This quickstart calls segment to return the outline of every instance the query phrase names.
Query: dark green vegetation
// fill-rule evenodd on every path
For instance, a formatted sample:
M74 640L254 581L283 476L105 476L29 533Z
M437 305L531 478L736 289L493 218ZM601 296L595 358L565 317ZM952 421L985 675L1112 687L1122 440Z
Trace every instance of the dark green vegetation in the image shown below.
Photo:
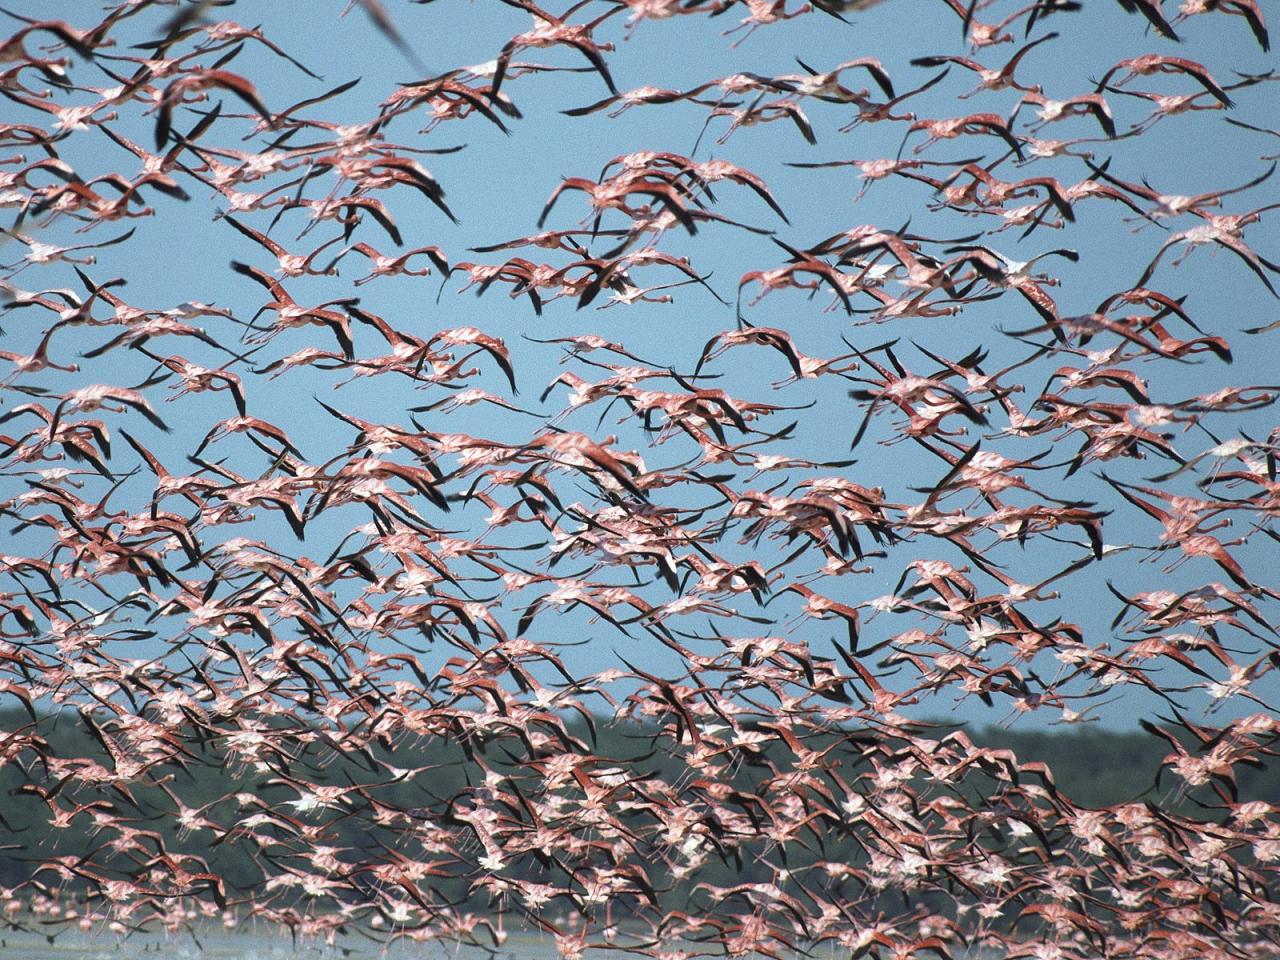
M82 764L59 765L55 758L91 760L110 770L114 762L75 712L43 716L33 725L28 713L0 713L4 742L13 745L15 736L38 737L52 766L30 749L10 750L0 772L0 885L13 888L35 877L45 886L56 886L59 878L47 868L36 875L39 860L88 855L121 835L120 823L143 834L142 846L128 856L137 867L146 862L147 834L159 835L166 851L198 855L225 881L228 898L292 867L302 872L302 846L294 828L269 824L250 834L239 826L249 816L270 808L284 813L276 823L319 825L311 844L333 847L352 868L371 855L380 860L394 850L420 856L421 844L404 844L404 823L368 830L374 801L451 826L446 799L483 784L484 770L516 773L515 758L499 744L461 746L439 738L402 743L379 756L336 753L332 736L320 734L307 755L278 759L275 769L258 769L238 761L229 764L213 745L188 744L188 764L152 768L143 785L87 787ZM1159 801L1165 810L1219 823L1227 818L1222 796L1208 787L1181 793L1182 780L1161 765L1173 750L1169 742L1147 731L1119 732L1085 725L1060 732L993 728L965 731L976 747L1014 751L1019 765L1040 761L1050 767L1059 796L1077 806L1093 808L1135 801ZM597 769L616 763L636 777L655 776L673 783L687 767L672 751L670 739L649 729L599 718L591 731L580 719L567 725L569 735L592 743ZM1235 767L1238 800L1280 799L1280 764ZM472 888L472 877L449 870L450 857L443 851L441 875L430 886L446 900L475 910L486 907L487 893ZM311 783L353 788L331 806L311 809L299 803L299 790L276 774L303 770ZM795 762L776 742L725 777L747 791L758 777L752 767L772 766L783 772ZM976 769L952 787L979 808L1003 788L990 769ZM842 778L854 786L871 768L858 757L857 735L846 733L837 745ZM710 859L705 880L712 884L750 880L761 864ZM854 864L865 858L850 837L827 844L820 859ZM185 830L179 822L177 798L216 826ZM916 776L911 783L922 798L939 788ZM926 734L940 739L957 728L938 725ZM387 765L407 771L399 777L389 775ZM521 865L512 875L538 875Z

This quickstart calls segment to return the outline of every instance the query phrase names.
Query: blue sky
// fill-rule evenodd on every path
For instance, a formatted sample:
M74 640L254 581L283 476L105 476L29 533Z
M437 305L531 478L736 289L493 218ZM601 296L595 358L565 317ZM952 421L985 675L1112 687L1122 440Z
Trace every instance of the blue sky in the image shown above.
M529 234L547 198L564 176L596 177L606 160L641 148L689 154L703 124L707 108L685 103L633 108L617 119L561 115L608 93L596 74L563 72L509 78L503 89L524 113L506 136L478 116L418 136L422 115L400 118L387 132L389 141L427 147L466 146L458 153L421 158L444 187L456 226L419 196L387 197L408 245L437 244L455 261L501 259L468 253L466 248ZM903 91L938 72L908 65L912 57L960 51L959 21L942 2L887 0L843 23L820 14L725 38L742 13L642 23L626 40L622 13L599 30L618 45L608 64L621 91L651 85L680 89L736 72L798 73L797 56L821 70L858 56L879 57ZM717 213L778 232L776 237L800 248L861 223L954 238L988 225L950 212L928 213L928 187L899 178L877 183L855 204L860 185L852 169L799 170L788 163L893 157L902 143L903 125L875 123L841 135L850 108L805 103L819 141L812 147L786 122L739 129L722 145L727 118L712 120L697 157L726 159L762 175L791 221L785 225L753 192L730 183L716 186ZM674 289L674 304L577 310L567 301L550 304L541 318L496 287L482 298L456 294L464 279L455 274L438 303L439 277L385 279L359 288L362 306L417 334L469 324L503 338L515 353L521 402L556 414L564 393L536 405L543 386L563 368L557 348L521 340L598 332L658 365L691 370L706 339L735 325L733 311L696 286ZM355 89L308 114L344 123L366 119L398 84L421 78L357 8L341 18L343 3L239 3L224 13L261 29L325 79L319 82L251 44L228 68L254 79L272 111L357 77ZM196 188L189 204L155 196L156 216L139 220L132 241L100 252L93 277L127 276L126 299L154 309L205 299L247 317L263 300L258 287L226 269L233 258L272 268L264 252L211 217L225 205ZM1030 53L1018 73L1057 97L1085 93L1118 59L1149 52L1183 55L1204 63L1222 81L1275 67L1235 16L1200 17L1183 24L1184 45L1164 41L1112 3L1092 3L1086 14L1054 16L1044 24L1062 37ZM1275 381L1273 338L1237 332L1277 320L1277 302L1234 257L1200 249L1175 270L1166 256L1151 285L1181 297L1200 325L1233 341L1236 363L1138 364L1156 400L1173 401L1223 386ZM841 311L825 312L826 295L773 292L745 314L752 324L787 328L803 351L820 357L846 352L842 336L864 349L897 338L902 361L922 374L935 366L910 346L912 340L954 359L983 344L994 368L1027 352L996 330L1035 327L1038 317L1016 294L968 307L958 317L857 325ZM1163 192L1192 194L1242 183L1265 170L1275 141L1225 125L1220 111L1169 118L1138 138L1091 145L1113 174L1134 182L1144 175ZM1069 230L1040 230L1020 244L1009 230L991 244L1020 259L1064 244L1080 252L1079 264L1051 263L1063 284L1052 291L1064 316L1091 311L1106 295L1131 287L1168 234L1150 224L1136 234L1115 203L1081 202ZM275 381L252 377L249 409L280 424L315 463L336 455L351 437L311 400L312 393L356 415L408 425L405 407L439 398L375 380L332 392L329 379L298 371ZM738 397L815 407L775 421L800 420L796 440L779 453L843 460L861 415L836 377L773 394L767 384L787 375L780 356L739 348L714 367L718 386ZM399 28L423 62L438 71L492 59L508 38L529 26L526 14L494 1L441 0L427 5L389 5ZM1109 627L1117 607L1104 582L1129 592L1225 579L1208 560L1192 560L1170 578L1160 572L1175 555L1140 564L1141 552L1127 550L1067 578L1060 601L1035 606L1042 623L1058 615L1082 624L1090 644L1126 645ZM780 265L786 255L766 237L708 223L694 238L672 230L660 247L690 260L730 302L742 273ZM895 417L883 411L841 475L909 503L946 471L941 463L908 443L883 446ZM164 405L160 412L181 427L170 437L121 419L174 469L213 422L232 413L224 396L201 395ZM1045 492L1118 508L1106 525L1107 543L1154 543L1159 527L1119 502L1092 466L1065 482L1061 470L1043 476ZM606 625L544 614L536 623L541 639L562 635L590 641L565 653L572 670L602 669L633 644ZM971 72L954 67L944 82L906 107L931 118L981 111L1009 115L1019 94L1009 90L956 100L977 84ZM825 580L816 588L849 603L889 593L907 560L948 551L935 543L913 543L894 550L868 574ZM529 420L482 406L425 419L434 429L512 439L528 436ZM93 130L76 134L59 149L83 173L133 169L131 157ZM650 448L633 424L596 423L597 408L561 422L596 436L615 432L654 468L689 456L674 444ZM1005 543L997 556L1028 583L1079 556L1080 549L1040 543L1024 552ZM139 381L151 364L116 352L73 378L43 378L44 385ZM261 516L251 533L321 560L343 529L319 527L300 548L282 524ZM285 282L303 303L350 295L358 266L353 256L337 278ZM1273 84L1240 91L1235 116L1257 125L1277 125ZM921 159L997 158L1004 148L993 138L968 138L932 146ZM1005 178L1048 174L1071 184L1088 173L1077 159L998 169ZM306 215L286 214L271 236L300 253L333 235L325 226L295 242ZM5 339L27 350L46 321L29 310L4 319ZM1265 411L1209 421L1225 441L1238 427L1265 436L1275 416ZM1101 715L1126 727L1151 708L1150 699L1128 691ZM70 269L27 270L12 282L26 289L79 285ZM328 334L311 328L281 336L259 356L275 358L313 341L329 348ZM119 332L76 329L55 341L54 356L90 348ZM568 229L588 212L580 194L563 196L547 226ZM1259 535L1236 553L1247 570L1265 575L1273 553ZM920 625L909 615L880 617L866 627L866 643ZM1106 464L1108 474L1133 482L1168 468L1152 460ZM116 128L149 146L152 122L132 103ZM1248 241L1273 260L1280 257L1274 219L1248 230ZM524 50L517 59L577 68L583 61L575 52ZM1097 136L1094 121L1078 118L1045 129L1042 136ZM1148 113L1146 103L1111 97L1122 130ZM1275 200L1275 180L1228 203L1234 212ZM97 2L61 4L58 14L77 24L96 22ZM1139 78L1130 89L1189 92L1187 78ZM1026 377L1028 403L1053 369L1072 357L1039 362ZM1040 453L1044 439L992 445L1010 458ZM646 663L674 671L675 659L641 636ZM214 142L229 146L250 121L220 121ZM999 719L968 697L953 715L970 720ZM481 387L506 395L500 373L483 357ZM1212 446L1209 437L1193 432L1176 440L1186 456ZM107 86L109 79L80 62L72 73L77 82ZM980 53L983 63L999 66L1017 47L1007 44ZM389 253L389 240L367 222L356 235ZM798 631L815 642L841 628L811 622ZM949 694L916 710L934 717L953 708ZM124 228L108 223L77 239L106 239ZM74 224L50 226L49 240L69 243ZM799 606L777 603L778 631ZM381 345L361 334L357 352L381 352ZM8 117L34 122L33 112L10 104ZM754 547L725 545L725 556L751 556ZM1185 695L1192 708L1208 705L1203 690ZM244 219L262 230L270 217L257 213ZM26 3L12 9L42 15L44 5ZM497 539L528 539L519 529ZM217 453L236 457L234 441Z

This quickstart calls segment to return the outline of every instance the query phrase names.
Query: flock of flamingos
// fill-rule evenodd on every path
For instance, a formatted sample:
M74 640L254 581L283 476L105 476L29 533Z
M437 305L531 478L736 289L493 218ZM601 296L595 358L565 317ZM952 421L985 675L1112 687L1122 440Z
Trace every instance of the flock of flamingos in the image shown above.
M1208 29L1243 57L1270 47L1262 0L886 0L586 0L549 10L529 0L480 0L518 29L484 65L427 68L413 23L465 31L473 4L351 0L376 57L419 79L386 89L329 75L254 21L254 2L127 0L75 22L3 11L0 136L0 478L0 773L0 846L27 874L1 895L8 924L49 934L268 922L307 936L502 944L513 930L540 931L569 960L610 948L650 957L1262 957L1280 952L1280 803L1241 797L1236 772L1271 761L1280 735L1274 683L1280 386L1255 382L1275 323L1232 306L1277 297L1280 248L1259 224L1276 203L1276 78L1197 52ZM1116 699L1168 752L1151 790L1106 809L1080 807L1043 762L979 744L948 715L969 705L1005 722L1088 724ZM519 105L539 88L577 91L555 107L556 137L593 123L574 176L506 188L549 198L524 236L495 236L448 177L497 176L448 137L538 137ZM782 49L794 69L622 89L618 60L647 31L690 31L696 21L741 61ZM1073 90L1029 82L1037 69L1089 57L1076 31L1105 15L1130 53ZM1152 143L1184 126L1185 141L1242 143L1197 195L1164 194L1199 168ZM878 19L908 5L946 28L950 52L877 41ZM611 151L607 131L653 111L668 114L657 150ZM235 256L168 251L157 230L191 216ZM803 20L823 23L855 57L821 63L787 39ZM182 303L145 302L132 292L160 268L202 279ZM847 228L811 226L788 198L810 182ZM254 862L261 879L232 882L215 863L224 848ZM38 843L5 826L21 804L49 823ZM183 789L211 765L227 790L197 804ZM434 745L448 750L450 773L396 759ZM898 190L893 222L859 222L883 190ZM484 309L475 325L450 324L451 302ZM272 76L315 91L281 103ZM68 756L55 724L85 733ZM601 750L611 731L626 731L627 752ZM1120 238L1092 264L1093 235Z

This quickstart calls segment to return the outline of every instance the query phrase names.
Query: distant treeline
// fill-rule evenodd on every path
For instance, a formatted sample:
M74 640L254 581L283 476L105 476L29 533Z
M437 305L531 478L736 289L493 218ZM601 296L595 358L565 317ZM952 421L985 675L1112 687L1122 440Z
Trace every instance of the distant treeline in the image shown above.
M118 836L116 828L95 823L94 814L105 814L131 827L158 835L167 851L197 854L227 882L228 896L254 888L264 880L263 857L273 860L274 867L298 862L296 838L282 838L277 852L246 842L225 828L261 807L244 807L246 794L309 823L308 814L295 805L299 790L237 762L228 764L213 744L189 743L190 763L152 770L154 786L98 787L91 793L71 779L62 780L28 749L0 765L0 886L12 888L31 878L40 861L55 856L83 855ZM1182 782L1161 764L1172 748L1169 742L1146 731L1121 732L1090 725L1062 730L1023 731L991 727L965 730L976 746L1014 751L1020 763L1041 761L1049 766L1059 793L1080 807L1096 807L1150 798L1195 818L1221 822L1227 816L1221 800L1207 788L1188 794L1177 793ZM397 808L436 817L449 808L449 798L483 781L483 773L456 742L423 739L377 755L344 757L334 751L332 738L320 737L313 756L297 757L297 775L319 785L376 784L376 798ZM570 734L590 742L600 765L615 761L634 775L651 775L672 782L686 769L679 758L671 756L653 730L600 718L590 730L581 719L564 720ZM40 717L35 724L27 713L0 711L0 738L6 742L14 732L38 733L52 758L88 758L110 769L112 763L103 746L74 711ZM354 825L370 820L325 810L324 844L346 849L345 860L357 864L362 856L381 863L397 845L396 826L359 830ZM1235 767L1238 800L1280 798L1280 764ZM768 880L767 870L747 861L710 865L700 877L711 884ZM470 909L485 909L485 896L472 889L472 876L445 877L431 884L446 899ZM184 830L177 821L175 796L225 829ZM500 749L484 756L489 769L531 772L522 759ZM961 787L978 806L996 782L975 769ZM824 850L824 858L854 864L864 859L854 843ZM788 761L773 744L762 752L765 759L783 769ZM406 770L428 768L396 783L383 764ZM753 772L742 768L731 778L749 789ZM842 776L851 783L859 773L854 756ZM59 879L47 870L39 879L54 887ZM960 728L937 726L933 734L939 737ZM351 797L352 804L368 803L368 793ZM55 808L65 815L56 823Z

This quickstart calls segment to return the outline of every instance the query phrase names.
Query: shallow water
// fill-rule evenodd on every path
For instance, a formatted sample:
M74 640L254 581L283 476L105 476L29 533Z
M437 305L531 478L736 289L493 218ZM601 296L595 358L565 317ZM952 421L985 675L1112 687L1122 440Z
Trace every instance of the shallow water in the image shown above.
M384 946L356 936L339 936L334 945L302 941L295 944L287 934L266 934L217 932L171 935L161 933L133 934L124 939L108 932L96 933L68 931L57 936L51 944L40 933L10 931L0 935L0 960L176 960L341 960L490 960L554 960L557 956L553 939L530 936L512 937L496 954L478 947L441 942L420 944L404 941Z
M524 933L511 935L498 951L440 941L423 944L402 940L387 946L355 935L339 936L333 946L314 941L292 941L287 932L276 934L219 931L168 935L161 933L133 934L125 939L110 933L86 933L76 930L59 934L51 944L39 933L21 931L0 933L0 960L356 960L560 960L552 937ZM834 960L848 953L828 943L810 954L811 960ZM959 951L952 954L954 960L998 960L997 953ZM630 953L591 949L585 954L586 960L604 957L636 957ZM693 954L706 950L707 945L688 945ZM763 955L749 954L748 960Z

